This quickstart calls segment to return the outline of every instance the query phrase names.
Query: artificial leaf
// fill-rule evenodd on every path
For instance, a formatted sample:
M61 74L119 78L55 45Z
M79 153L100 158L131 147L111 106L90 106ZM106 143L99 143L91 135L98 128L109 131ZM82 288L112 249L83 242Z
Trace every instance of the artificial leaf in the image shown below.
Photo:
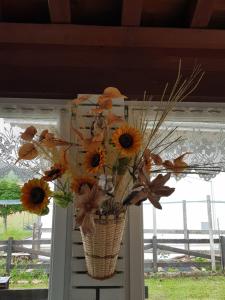
M118 89L114 87L108 87L104 89L103 94L103 95L108 97L111 98L120 98L122 97L126 99L127 97L120 92L119 89Z
M163 162L163 166L167 169L173 171L173 174L174 172L176 176L177 175L183 172L188 166L189 165L185 162L183 160L185 156L186 155L190 153L188 152L187 152L174 159L172 163L171 161L167 160Z
M81 195L77 195L75 206L77 210L76 222L78 226L80 226L84 234L85 235L89 233L93 233L95 229L94 221L93 219L93 215L103 202L105 193L101 190L97 184L94 184L92 188L91 188L87 185L82 185Z
M83 135L80 131L73 127L72 128L72 129L77 136L82 140L84 140L84 136Z
M109 126L114 124L117 123L122 123L126 121L120 116L118 116L114 114L110 111L109 112L106 118L107 120L107 122Z
M89 99L89 96L87 95L82 95L77 98L73 100L72 99L72 104L78 105L83 102Z
M24 144L20 147L18 151L18 155L19 157L17 161L21 160L22 159L27 160L31 160L37 157L38 156L38 152L33 143L27 143L25 144Z
M151 153L151 157L153 161L155 164L156 165L160 166L161 164L162 166L163 161L161 157L157 154Z
M98 105L100 105L96 108L91 110L93 111L91 112L97 113L101 113L105 110L113 109L112 108L112 102L111 98L110 98L103 96L99 96L98 101Z
M26 129L22 134L21 132L21 138L26 141L31 141L37 132L36 128L33 126L31 126L27 128Z
M46 130L43 130L40 135L39 137L39 141L42 141L48 133L48 132L47 128Z
M165 160L163 163L163 165L166 169L171 170L173 170L174 165L173 164L170 160Z
M92 142L102 142L104 139L104 131L100 132L94 136L92 138Z
M159 209L161 209L162 208L159 202L161 197L165 197L169 196L173 193L175 189L164 185L170 179L170 175L169 173L165 175L160 174L155 178L151 181L145 174L143 168L144 167L140 167L138 171L138 181L135 185L135 187L142 187L142 189L138 191L137 191L126 198L124 204L128 205L131 204L140 205L141 202L146 200L147 198L151 202L153 206Z
M72 144L68 142L61 139L56 138L55 139L54 134L50 133L46 133L45 138L41 140L42 145L43 145L48 148L53 148L59 146L69 146Z

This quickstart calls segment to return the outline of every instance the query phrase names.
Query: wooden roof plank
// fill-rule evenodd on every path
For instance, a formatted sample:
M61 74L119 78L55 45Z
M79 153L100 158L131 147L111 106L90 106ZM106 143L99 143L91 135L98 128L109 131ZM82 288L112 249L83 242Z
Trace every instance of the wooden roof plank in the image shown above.
M197 0L191 17L190 20L190 27L195 28L204 28L208 27L213 11L213 4L214 0Z
M62 24L67 23L71 23L71 5L70 0L48 0L49 9L51 21L53 23L60 23Z
M177 49L198 49L221 50L225 50L225 31L221 30L208 30L184 28L153 28L131 27L87 26L79 25L41 24L24 24L6 23L2 22L0 25L0 44L4 44L8 43L13 44L53 45L78 46L123 47L132 47L137 48L141 47L152 48Z
M123 0L122 11L122 16L121 25L124 26L138 26L141 24L141 20L143 5L143 0L133 0L132 2L129 0Z

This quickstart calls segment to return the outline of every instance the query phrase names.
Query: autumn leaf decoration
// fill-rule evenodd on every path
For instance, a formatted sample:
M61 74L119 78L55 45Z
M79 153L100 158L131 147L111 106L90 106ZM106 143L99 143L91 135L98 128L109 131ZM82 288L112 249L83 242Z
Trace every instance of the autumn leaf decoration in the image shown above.
M90 189L89 185L85 184L86 185L82 185L79 195L77 193L77 198L76 200L75 207L77 210L76 218L76 222L77 226L80 226L82 230L84 235L89 234L93 234L95 230L94 218L93 217L94 213L99 209L104 200L105 193L103 191L97 184L94 184Z
M162 209L161 205L159 202L161 197L167 197L171 195L175 190L175 188L171 188L165 185L170 178L173 172L176 176L184 171L188 167L187 163L183 161L184 157L190 152L187 152L174 159L173 161L167 160L163 161L159 154L151 153L149 149L146 149L143 154L143 158L138 168L138 173L137 182L134 184L132 192L126 197L124 201L124 205L131 205L129 204L140 205L144 201L148 199L152 204L155 208ZM158 174L152 181L150 177L151 169L153 165L158 167L162 166L166 170L170 171L166 175Z
M170 178L170 172L165 175L160 174L155 177L152 181L148 178L147 177L143 171L141 167L138 173L138 180L137 184L133 186L133 189L138 188L140 189L138 190L134 190L126 197L124 201L124 205L131 205L129 204L139 205L144 201L148 199L152 204L156 208L160 209L162 208L159 202L161 197L167 197L171 195L175 190L175 188L171 188L167 186L165 186L165 184Z

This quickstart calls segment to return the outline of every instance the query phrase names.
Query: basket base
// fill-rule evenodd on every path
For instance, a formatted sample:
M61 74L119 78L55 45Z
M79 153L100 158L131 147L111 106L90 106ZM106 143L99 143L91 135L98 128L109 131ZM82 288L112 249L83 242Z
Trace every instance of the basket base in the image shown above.
M95 277L88 273L86 274L93 279L94 279L102 281L110 278L114 276L115 274L115 272L113 272L113 273L107 276L103 277Z

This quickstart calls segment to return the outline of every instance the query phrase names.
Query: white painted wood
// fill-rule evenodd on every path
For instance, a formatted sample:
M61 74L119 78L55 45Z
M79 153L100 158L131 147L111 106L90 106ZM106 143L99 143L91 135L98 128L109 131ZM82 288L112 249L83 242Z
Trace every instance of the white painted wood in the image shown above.
M52 238L51 257L51 261L49 287L49 291L48 300L63 300L69 299L70 288L69 286L70 278L71 270L70 272L71 264L71 233L72 225L71 206L66 209L54 205L53 214ZM62 111L60 117L60 135L68 140L69 138L68 133L69 135L70 116L67 111Z
M136 299L143 300L144 298L144 260L143 237L143 218L142 207L137 207L131 206L128 211L129 219L129 233L130 265L129 271L130 273L130 280L129 284L130 288L130 296L129 300L138 300Z
M76 271L86 271L86 266L85 259L82 259L72 258L71 263L71 270L75 272ZM119 259L117 260L116 271L124 271L124 261L123 259Z
M82 274L72 273L71 278L72 286L113 286L123 286L123 282L124 278L123 274L115 274L113 277L106 280L96 280L92 278L86 274Z
M124 289L102 289L100 293L100 299L103 300L109 300L124 299Z
M143 229L143 207L130 206L128 212L128 225L127 248L126 248L129 253L129 262L126 262L126 269L129 263L129 278L127 275L126 278L127 282L126 283L129 287L130 293L126 292L126 300L144 300L144 252ZM131 124L135 124L135 118L139 118L137 114L136 115L132 113L132 108L128 106L128 122Z
M124 259L118 259L116 271L122 272L120 273L116 273L112 278L105 280L101 281L93 279L85 273L81 273L86 271L86 266L84 257L84 253L81 236L79 231L73 230L71 233L72 241L71 250L72 248L71 269L71 291L70 300L90 300L95 299L95 291L89 289L81 290L75 287L81 286L85 287L86 286L124 286ZM90 128L94 119L93 115L90 115L91 109L96 107L95 102L96 104L98 95L94 95L91 99L91 103L84 102L80 105L78 109L73 109L73 126L81 131L86 138L90 136ZM115 294L118 300L124 300L124 289L118 289L121 291L117 293L117 289L110 289L99 299L106 300L110 297L115 300L114 296ZM124 116L124 99L119 99L117 100L113 100L113 107L112 112L117 115ZM80 147L76 154L77 162L82 162L84 153ZM119 255L121 258L124 254L124 246L122 246ZM103 290L101 290L99 295L102 295ZM82 257L82 259L77 259L77 257ZM107 294L107 298L103 296ZM76 136L75 138L75 143L76 141ZM77 142L79 142L78 138Z
M153 211L153 235L156 236L157 236L157 218L156 213L156 209L153 205L152 209Z
M89 289L80 289L72 288L71 295L71 300L96 300L96 294L95 290Z
M184 239L188 239L189 235L188 233L187 218L187 205L186 200L183 200L182 204L183 212L183 223L184 235ZM184 244L185 250L189 250L189 244Z
M211 259L212 271L216 271L215 253L214 243L213 234L212 217L211 204L211 200L209 195L207 195L207 205L208 219L209 231L210 247Z

